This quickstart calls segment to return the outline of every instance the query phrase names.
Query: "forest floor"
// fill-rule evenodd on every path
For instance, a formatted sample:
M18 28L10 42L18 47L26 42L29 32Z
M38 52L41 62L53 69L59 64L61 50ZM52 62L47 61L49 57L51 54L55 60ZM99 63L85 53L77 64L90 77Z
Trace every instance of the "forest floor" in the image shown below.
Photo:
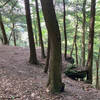
M31 65L28 63L29 55L29 49L27 48L18 47L6 46L0 45L0 100L100 100L100 91L98 90L97 90L90 85L78 81L72 80L64 75L63 76L63 81L65 84L65 92L62 93L57 95L51 95L51 94L47 92L46 85L48 79L48 75L43 73L43 68L45 65L45 59L41 59L40 53L40 49L38 47L37 49L38 59L41 64L42 65ZM66 65L66 61L63 60L63 67L67 66Z

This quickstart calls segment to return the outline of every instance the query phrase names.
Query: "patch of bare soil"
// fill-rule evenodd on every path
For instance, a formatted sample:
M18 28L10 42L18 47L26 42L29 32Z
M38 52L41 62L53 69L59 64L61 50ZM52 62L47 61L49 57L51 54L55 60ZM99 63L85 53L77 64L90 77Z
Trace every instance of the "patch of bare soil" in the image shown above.
M46 91L46 84L48 79L48 75L43 73L43 68L45 65L45 59L41 59L40 53L40 49L38 47L37 49L38 59L41 64L42 65L31 65L28 63L29 55L29 49L25 48L8 46L4 46L0 45L0 100L100 100L100 91L97 90L93 88L89 85L82 82L78 82L70 79L67 77L66 78L63 74L63 81L65 84L65 92L62 93L58 95L52 95ZM66 63L63 59L63 66L66 66Z

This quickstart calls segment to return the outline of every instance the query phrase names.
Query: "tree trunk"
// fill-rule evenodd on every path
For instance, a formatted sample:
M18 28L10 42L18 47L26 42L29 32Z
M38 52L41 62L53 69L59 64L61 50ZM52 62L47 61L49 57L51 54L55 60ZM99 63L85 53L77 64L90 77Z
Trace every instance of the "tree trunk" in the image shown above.
M61 40L59 28L58 23L57 21L55 12L53 4L53 0L41 0L42 8L44 16L45 22L46 22L46 26L48 31L50 42L50 57L49 72L49 83L48 85L51 93L53 93L60 92L64 90L64 84L62 84L61 71L61 65L62 67L61 58Z
M99 70L99 63L100 62L96 61L96 89L100 89L99 82L99 72L98 74Z
M74 48L74 44L75 46L75 51L76 63L78 66L78 50L76 41L77 37L77 33L78 25L78 15L77 17L77 21L75 29L75 33L72 46L72 49L70 53L70 57L72 57L72 55Z
M63 11L64 9L63 14L64 12L63 19L64 31L65 44L65 54L64 55L66 61L67 51L67 40L66 27L66 15L65 4L65 0L63 0Z
M82 63L82 67L86 66L85 65L85 30L86 18L86 9L85 8L86 4L86 0L84 0L83 5L83 23L82 30L83 28L82 37L82 58L81 56Z
M34 31L35 35L34 33L35 37L35 42L38 47L38 42L37 35L36 24L35 20L33 23L34 25Z
M74 48L75 38L75 34L74 37L72 47L70 54L70 57L72 57L73 52Z
M12 26L12 31L14 42L14 46L16 46L16 38L14 28L14 26L15 28L14 23L12 23L13 27Z
M99 76L99 69L100 63L99 65L100 61L100 49L99 47L98 58L96 62L96 70L97 68L96 77L96 88L99 89L100 89Z
M38 25L39 35L39 39L41 47L41 57L44 58L45 58L44 46L42 36L42 34L40 22L39 11L38 4L38 0L35 0L36 6L37 19Z
M88 72L87 77L88 83L92 84L92 73L93 59L93 51L94 37L94 31L95 17L95 12L96 0L91 0L91 13L90 26L89 38L88 47L88 59L87 64Z
M32 26L32 24L30 12L29 0L24 0L25 5L26 17L27 26L28 34L29 41L30 53L30 57L29 62L32 64L38 64L36 53L35 45L34 40Z
M46 64L44 70L45 73L47 73L49 68L49 64L50 54L50 44L49 35L48 37L48 46L47 53Z
M8 43L8 41L6 33L2 19L2 16L0 12L0 27L2 32L3 40L3 44L7 45Z
M77 35L78 23L78 16L76 16L77 18L76 28L75 33L75 42L74 40L75 46L75 51L76 61L76 65L78 65L78 49L76 39L77 41Z

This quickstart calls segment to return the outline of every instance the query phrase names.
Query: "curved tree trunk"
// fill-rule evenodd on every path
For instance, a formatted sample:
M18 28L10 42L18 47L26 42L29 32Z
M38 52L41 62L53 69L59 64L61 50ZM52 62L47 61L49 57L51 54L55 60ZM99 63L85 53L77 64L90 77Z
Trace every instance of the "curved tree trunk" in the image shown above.
M8 41L6 33L2 19L2 16L0 12L0 27L2 32L3 40L3 44L7 45L8 43Z
M50 42L50 57L49 72L50 70L49 75L49 81L48 85L50 90L52 93L59 92L63 91L64 89L64 85L62 84L61 71L61 65L62 67L61 62L61 40L59 28L58 23L57 21L55 12L53 4L53 0L41 0L42 8L44 16L45 22L46 22L46 26L48 31Z
M36 53L35 45L34 40L32 26L32 24L30 12L29 0L24 0L25 5L26 17L27 26L28 34L29 41L30 53L30 57L29 62L32 64L38 64Z
M90 25L89 39L88 46L88 59L87 64L88 72L87 77L88 83L92 84L92 73L93 59L93 51L94 37L94 31L95 17L95 12L96 0L91 0L91 12Z
M38 4L38 0L35 0L36 6L37 19L38 25L39 35L39 39L41 47L41 54L42 58L46 58L45 57L44 44L43 43L42 34L40 22L39 11Z

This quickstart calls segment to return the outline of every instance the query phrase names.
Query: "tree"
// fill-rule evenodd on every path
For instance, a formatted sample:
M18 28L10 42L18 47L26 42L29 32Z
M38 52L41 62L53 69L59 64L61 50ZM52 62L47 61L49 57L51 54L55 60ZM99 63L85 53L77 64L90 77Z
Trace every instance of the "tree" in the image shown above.
M48 86L50 90L52 93L59 92L63 91L64 89L64 84L62 83L61 72L61 65L62 67L61 60L61 40L59 28L58 23L57 21L55 12L53 4L53 0L41 0L42 8L45 21L46 22L46 26L47 28L50 41L50 56L49 71L49 75Z
M76 61L77 66L78 64L78 52L77 41L77 37L78 25L78 16L76 14L77 19L75 32L75 39L74 44L75 42L75 51Z
M31 17L30 12L29 0L24 0L25 5L26 17L27 26L28 34L29 41L30 53L30 57L29 62L32 64L37 64L38 63L37 59L35 46L33 34L32 25Z
M74 44L75 46L75 53L76 63L78 66L78 52L77 41L77 37L78 25L78 17L76 13L76 19L77 17L76 21L77 20L75 28L75 33L73 41L72 48L70 54L71 58L72 56L72 55L74 48Z
M64 12L63 19L64 28L64 32L65 44L65 53L64 56L66 60L67 52L67 40L66 27L66 13L65 4L65 0L63 0L63 14Z
M42 36L42 34L40 22L39 11L38 4L38 0L35 0L36 6L37 19L38 25L39 37L40 44L41 46L41 54L42 58L45 58L44 46Z
M86 4L86 0L84 0L83 3L83 20L82 31L83 29L82 36L82 58L81 56L82 60L82 65L84 68L85 64L85 30L86 18L86 9L85 8Z
M15 30L14 32L15 25L13 21L12 25L12 29L9 39L10 42L11 36L13 36L14 44L15 47L16 45L16 41Z
M87 66L88 70L87 79L90 84L92 84L92 73L93 59L93 51L94 37L94 32L95 18L95 12L96 0L91 0L91 16L90 21L89 34L88 48L88 57Z
M99 89L100 89L99 76L99 67L100 63L99 65L100 61L100 49L99 47L98 58L96 62L96 88Z
M0 12L0 27L2 32L3 40L3 44L7 45L8 43L8 41L6 33L2 19L2 16Z

